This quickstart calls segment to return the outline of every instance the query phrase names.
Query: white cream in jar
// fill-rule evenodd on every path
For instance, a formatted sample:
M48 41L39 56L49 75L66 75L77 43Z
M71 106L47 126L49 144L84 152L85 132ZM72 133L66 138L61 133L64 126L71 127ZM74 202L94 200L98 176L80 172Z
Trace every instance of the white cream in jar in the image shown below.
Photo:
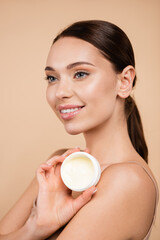
M64 183L68 188L74 191L78 192L83 191L92 186L97 184L99 180L101 173L101 171L99 163L93 156L87 153L83 152L75 152L70 155L66 158L62 164L61 169L61 176Z

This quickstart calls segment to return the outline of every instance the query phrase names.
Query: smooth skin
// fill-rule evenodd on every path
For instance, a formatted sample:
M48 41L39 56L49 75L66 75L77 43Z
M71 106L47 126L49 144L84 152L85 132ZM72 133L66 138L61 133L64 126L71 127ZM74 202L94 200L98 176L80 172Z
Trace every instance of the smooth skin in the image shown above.
M143 168L131 161L135 161L143 166L152 174L148 166L135 150L130 141L127 130L127 125L124 112L124 99L129 96L132 90L132 85L135 74L135 70L132 66L128 66L120 73L116 73L111 63L104 58L94 46L82 40L70 37L65 37L60 39L52 46L47 60L46 69L46 73L48 84L46 95L49 104L60 120L64 125L65 130L70 134L76 134L83 133L86 142L86 146L94 157L99 161L102 171L102 175L97 187L97 191L94 195L95 187L88 190L87 194L82 195L75 199L72 198L71 194L60 180L59 171L61 163L59 163L55 170L54 160L49 166L48 163L41 165L37 172L38 185L35 179L28 189L17 203L1 222L0 227L1 239L19 239L14 237L16 233L21 239L43 239L54 232L63 225L67 224L57 239L59 240L67 240L74 239L79 240L86 239L125 240L129 239L136 240L142 240L146 235L152 222L155 208L155 202L156 194L154 184ZM69 105L74 105L82 107L72 118L66 120L60 109ZM37 207L33 209L31 215L32 204L38 194ZM65 158L60 154L56 161L61 162ZM57 183L55 186L50 179L57 178ZM55 194L55 190L61 192L60 195ZM56 239L54 233L50 239ZM79 202L77 207L72 207L78 203L75 201ZM58 207L58 214L54 209ZM70 199L63 203L64 199ZM45 216L46 207L48 212ZM12 220L18 217L15 222ZM42 231L39 231L40 224ZM10 233L7 238L4 236ZM75 197L76 193L71 193Z

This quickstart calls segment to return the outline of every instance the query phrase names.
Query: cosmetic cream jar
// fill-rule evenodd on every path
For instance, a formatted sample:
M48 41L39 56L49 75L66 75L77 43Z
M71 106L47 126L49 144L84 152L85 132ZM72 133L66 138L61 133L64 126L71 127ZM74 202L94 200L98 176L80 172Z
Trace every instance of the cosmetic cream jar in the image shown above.
M100 178L101 174L101 169L98 161L91 155L85 152L75 152L68 156L63 162L61 166L61 177L65 185L70 189L77 192L80 192L85 190L92 186L97 184Z

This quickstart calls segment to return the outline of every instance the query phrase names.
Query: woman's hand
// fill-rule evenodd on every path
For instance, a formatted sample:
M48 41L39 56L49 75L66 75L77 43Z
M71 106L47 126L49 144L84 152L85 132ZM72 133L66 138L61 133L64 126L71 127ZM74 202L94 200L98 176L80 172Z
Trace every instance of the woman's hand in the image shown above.
M72 153L81 150L78 148L69 150L64 154L60 156L55 156L50 159L44 164L40 165L37 171L37 177L39 185L39 192L38 194L36 208L32 214L36 220L37 229L43 238L43 239L51 235L57 230L68 222L91 198L97 187L93 186L85 191L78 197L75 200L72 196L72 191L65 186L61 178L60 173L60 167L66 156L70 155Z

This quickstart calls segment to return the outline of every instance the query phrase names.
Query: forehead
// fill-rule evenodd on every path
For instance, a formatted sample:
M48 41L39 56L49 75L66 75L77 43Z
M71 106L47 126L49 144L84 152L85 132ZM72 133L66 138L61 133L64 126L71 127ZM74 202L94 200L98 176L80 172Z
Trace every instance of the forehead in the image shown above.
M63 37L65 38L60 38L58 41L53 44L50 50L47 60L47 64L51 65L52 64L54 63L54 66L57 62L58 64L62 63L67 65L69 63L77 61L91 61L91 62L96 64L96 62L101 60L102 61L106 60L102 55L98 49L91 44L83 40L77 38L71 37Z

